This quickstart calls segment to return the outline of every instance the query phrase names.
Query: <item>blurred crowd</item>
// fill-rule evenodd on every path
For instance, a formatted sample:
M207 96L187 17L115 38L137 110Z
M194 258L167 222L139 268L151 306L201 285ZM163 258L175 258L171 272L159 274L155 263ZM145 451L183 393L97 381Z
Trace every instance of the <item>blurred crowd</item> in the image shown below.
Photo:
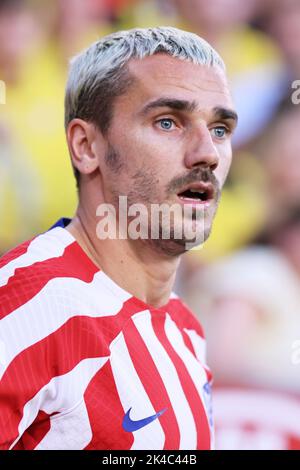
M146 26L172 25L195 32L209 41L220 53L225 61L236 108L239 115L239 124L233 140L234 156L232 170L224 191L211 237L201 250L193 250L183 258L175 288L199 317L204 326L208 342L207 360L215 379L215 394L216 448L300 449L300 350L300 310L300 105L294 104L292 83L300 78L300 0L292 0L94 0L0 0L0 79L6 86L5 104L0 105L0 254L22 241L48 229L60 216L72 216L76 207L77 196L64 134L64 87L70 57L99 37L115 30Z

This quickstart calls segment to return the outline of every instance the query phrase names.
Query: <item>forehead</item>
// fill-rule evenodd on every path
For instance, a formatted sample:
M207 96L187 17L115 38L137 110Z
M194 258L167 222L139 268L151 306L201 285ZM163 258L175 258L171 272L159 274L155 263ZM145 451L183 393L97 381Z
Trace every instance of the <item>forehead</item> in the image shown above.
M205 65L199 65L163 54L157 54L152 56L141 59L134 59L129 62L128 66L130 74L134 76L136 80L133 87L123 96L123 100L132 107L137 107L144 104L149 100L166 96L178 99L190 100L197 102L199 109L208 109L218 107L232 107L232 100L227 81L224 71L219 67L212 67Z

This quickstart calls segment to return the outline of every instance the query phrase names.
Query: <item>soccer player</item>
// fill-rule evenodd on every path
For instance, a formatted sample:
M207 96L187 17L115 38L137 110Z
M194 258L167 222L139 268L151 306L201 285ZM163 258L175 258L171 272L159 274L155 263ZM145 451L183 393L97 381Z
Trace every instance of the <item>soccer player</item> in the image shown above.
M0 262L0 448L7 449L208 449L214 445L210 399L211 374L205 364L203 332L196 318L171 290L181 255L192 246L208 237L222 187L231 163L231 137L236 121L222 60L209 44L196 35L169 27L159 27L118 32L102 38L71 61L65 101L65 121L68 145L78 186L79 204L73 220L61 219L51 229L7 253ZM172 219L164 214L155 221L151 210L157 206L176 207ZM133 217L144 208L147 216ZM127 203L125 217L120 201Z

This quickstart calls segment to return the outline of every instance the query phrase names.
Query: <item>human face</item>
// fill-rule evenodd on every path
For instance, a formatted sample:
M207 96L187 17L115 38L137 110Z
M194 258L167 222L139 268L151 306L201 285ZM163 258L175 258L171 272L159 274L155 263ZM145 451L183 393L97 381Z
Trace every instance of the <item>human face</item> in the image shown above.
M135 77L135 81L127 93L117 98L114 103L114 115L107 136L109 154L101 168L105 202L117 204L117 197L125 194L128 198L128 204L143 203L150 208L150 204L178 204L183 210L187 205L192 206L193 213L202 213L203 238L207 238L217 206L220 193L229 169L232 157L230 138L235 125L235 114L232 110L232 103L223 71L218 68L197 65L162 54L158 54L141 60L130 60L129 65L129 73ZM177 240L172 235L169 240L156 240L151 242L162 250L176 255L185 251L185 239ZM202 201L198 198L189 199L190 194L183 192L189 189L207 190ZM174 220L173 231L177 223L182 224L182 220ZM184 222L195 224L194 217Z

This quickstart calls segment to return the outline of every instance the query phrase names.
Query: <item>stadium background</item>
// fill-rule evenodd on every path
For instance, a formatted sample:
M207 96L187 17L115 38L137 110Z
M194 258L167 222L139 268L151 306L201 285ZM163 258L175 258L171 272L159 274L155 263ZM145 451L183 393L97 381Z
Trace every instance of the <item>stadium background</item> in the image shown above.
M5 84L5 103L0 104L0 254L25 239L46 230L61 216L72 216L76 206L76 190L64 136L63 117L64 88L69 57L96 39L112 31L134 27L173 25L196 32L209 41L221 54L225 61L240 121L234 140L234 163L226 185L212 235L202 250L191 252L184 257L176 282L176 290L196 312L204 326L208 341L207 361L215 376L214 404L216 431L216 447L222 449L300 449L300 138L300 105L294 104L292 83L300 78L300 0L290 0L170 0L0 0L0 81Z

